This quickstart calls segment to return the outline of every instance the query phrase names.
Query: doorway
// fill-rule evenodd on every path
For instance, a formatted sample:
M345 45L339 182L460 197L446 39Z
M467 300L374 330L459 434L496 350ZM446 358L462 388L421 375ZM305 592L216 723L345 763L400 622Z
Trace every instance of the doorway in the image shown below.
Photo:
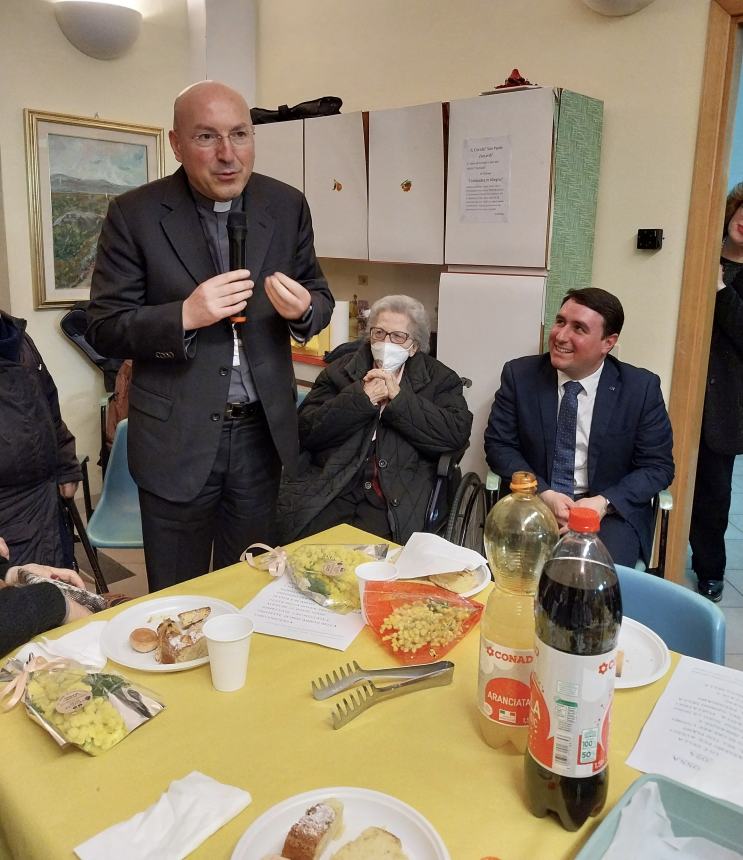
M707 42L686 242L686 250L676 338L674 367L669 410L674 430L674 456L676 464L676 478L673 485L674 511L670 521L667 563L667 577L682 582L686 565L689 527L708 360L723 219L724 201L727 193L733 118L741 66L741 27L743 23L743 0L712 0L709 12Z

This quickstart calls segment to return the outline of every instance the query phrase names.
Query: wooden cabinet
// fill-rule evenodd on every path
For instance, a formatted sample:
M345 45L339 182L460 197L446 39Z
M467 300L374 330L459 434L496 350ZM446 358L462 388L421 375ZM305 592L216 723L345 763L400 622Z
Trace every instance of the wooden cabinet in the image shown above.
M444 214L444 132L441 102L391 110L369 112L369 259L381 261L443 264Z
M361 113L348 113L305 120L305 191L312 213L315 237L315 248L318 256L368 260L367 219L367 181L363 118Z
M302 120L293 120L284 122L260 124L255 127L255 140L256 148L254 170L282 181L304 192L304 125Z

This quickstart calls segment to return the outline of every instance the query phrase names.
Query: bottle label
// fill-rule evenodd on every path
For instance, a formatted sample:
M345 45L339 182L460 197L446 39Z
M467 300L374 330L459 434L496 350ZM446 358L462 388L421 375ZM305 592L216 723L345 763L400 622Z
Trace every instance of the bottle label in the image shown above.
M524 727L528 725L530 702L530 693L529 682L534 659L534 650L519 650L507 647L481 636L479 670L478 699L480 712L493 722L514 727Z
M603 770L607 763L609 724L615 677L616 649L600 655L580 656L556 650L536 637L535 658L530 682L531 704L528 744L529 753L542 766L559 775L567 777L589 777Z

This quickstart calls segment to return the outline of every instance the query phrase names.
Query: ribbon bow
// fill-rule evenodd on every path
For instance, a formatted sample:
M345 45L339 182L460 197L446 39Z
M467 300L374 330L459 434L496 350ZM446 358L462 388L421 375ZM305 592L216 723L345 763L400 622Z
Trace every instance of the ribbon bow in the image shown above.
M274 548L262 543L253 543L243 552L240 558L251 566L257 569L269 572L271 576L278 578L284 574L288 561L288 557L286 552L280 545ZM265 553L257 555L249 551L254 548L266 549Z
M24 665L20 673L11 681L7 685L0 695L0 700L7 697L8 701L3 704L3 710L7 712L13 708L22 698L25 692L28 680L32 673L41 669L56 668L70 663L69 659L60 657L49 660L41 656L37 657L31 655Z

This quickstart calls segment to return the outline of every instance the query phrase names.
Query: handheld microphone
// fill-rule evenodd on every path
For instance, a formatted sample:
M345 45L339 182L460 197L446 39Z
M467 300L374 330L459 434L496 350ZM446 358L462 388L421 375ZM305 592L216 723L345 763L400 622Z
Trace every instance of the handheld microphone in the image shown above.
M246 268L247 245L247 216L245 212L239 211L230 211L227 220L227 228L229 248L229 265L231 271ZM234 323L243 323L247 318L243 315L230 316L230 321Z

